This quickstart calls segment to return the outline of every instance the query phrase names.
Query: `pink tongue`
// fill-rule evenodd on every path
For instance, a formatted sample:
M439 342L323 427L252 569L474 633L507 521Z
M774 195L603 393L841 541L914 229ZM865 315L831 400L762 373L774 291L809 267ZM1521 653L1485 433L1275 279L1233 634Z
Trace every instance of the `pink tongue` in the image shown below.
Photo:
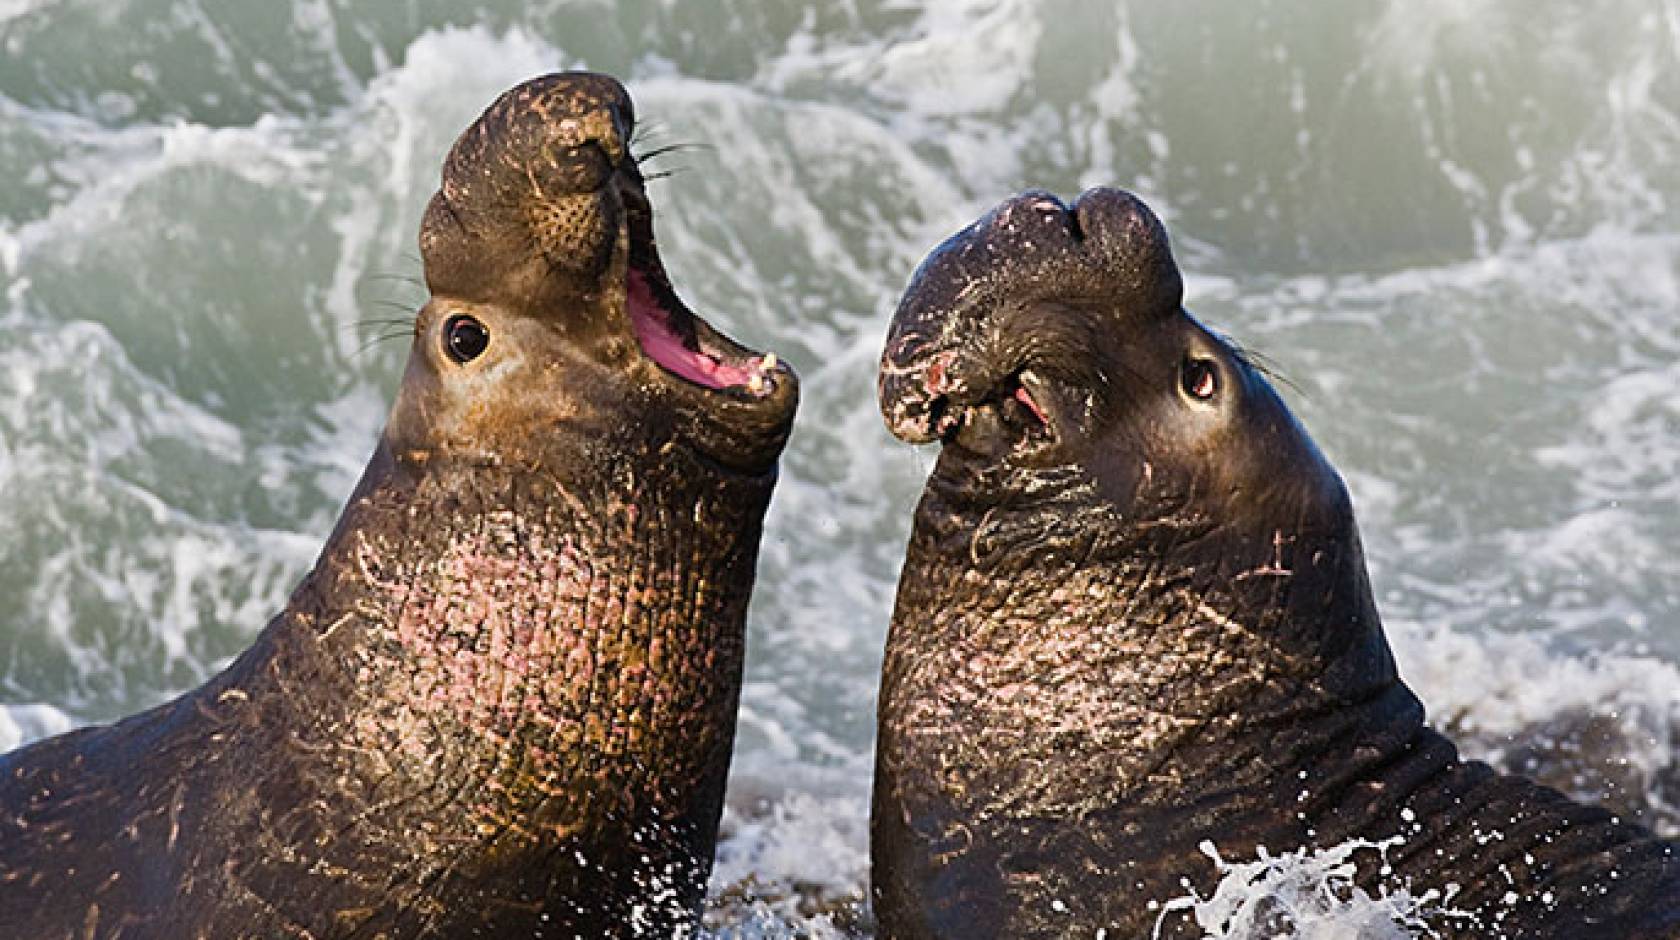
M687 348L670 327L667 314L660 308L642 272L631 270L627 279L628 306L633 329L644 352L667 370L685 379L710 388L721 388L733 385L746 385L752 374L749 369L722 363L707 354Z
M1014 397L1031 410L1041 424L1048 426L1049 422L1045 413L1024 387L1016 387Z

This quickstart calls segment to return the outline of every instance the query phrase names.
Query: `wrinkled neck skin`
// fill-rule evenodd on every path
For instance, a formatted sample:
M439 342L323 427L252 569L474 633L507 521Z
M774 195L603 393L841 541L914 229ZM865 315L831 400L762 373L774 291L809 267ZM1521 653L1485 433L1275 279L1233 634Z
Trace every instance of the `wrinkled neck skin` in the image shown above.
M1385 861L1374 851L1359 856L1362 885L1456 892L1454 906L1471 914L1438 926L1444 936L1483 936L1506 916L1495 909L1515 884L1553 905L1529 923L1569 922L1561 896L1601 898L1612 866L1666 865L1648 834L1615 825L1605 813L1459 760L1450 743L1423 727L1423 707L1398 678L1372 602L1350 508L1338 507L1339 528L1302 513L1294 526L1244 529L1234 513L1196 513L1141 493L1124 519L1077 469L1025 473L1003 462L975 460L948 443L917 511L884 663L872 836L877 911L885 938L1204 935L1185 913L1164 914L1161 905L1194 889L1207 898L1221 876L1200 846L1209 841L1228 859L1404 834ZM1486 832L1513 836L1490 850ZM1632 844L1625 856L1595 853Z
M449 920L479 909L492 923L539 924L565 937L567 925L656 937L686 922L699 901L721 807L740 679L745 615L761 522L774 477L725 474L682 447L650 444L644 453L605 447L567 476L515 466L461 462L411 466L385 452L376 458L315 570L269 635L273 656L254 652L229 687L252 684L249 708L297 713L263 718L299 728L301 772L342 817L356 820L347 840L394 859L427 858L438 870L409 872L368 903ZM321 676L332 676L336 700L321 702ZM470 898L450 899L454 884L471 887Z
M1189 511L1149 504L1130 520L1090 493L1091 484L1076 469L1004 482L1020 472L1003 463L987 466L948 447L921 501L901 582L883 698L906 706L893 720L959 748L984 746L1058 758L1039 775L1032 760L988 761L1006 769L976 796L985 812L1076 813L1121 802L1143 806L1175 804L1209 775L1239 787L1320 750L1322 737L1338 735L1351 710L1370 712L1374 720L1416 721L1416 712L1390 696L1398 679L1366 587L1360 547L1351 527L1341 536L1276 529L1241 532ZM1256 730L1269 726L1303 734L1296 742L1256 741ZM1340 620L1336 631L1318 628L1332 613ZM1235 727L1225 719L1240 710L1246 721ZM1342 586L1357 589L1351 604Z

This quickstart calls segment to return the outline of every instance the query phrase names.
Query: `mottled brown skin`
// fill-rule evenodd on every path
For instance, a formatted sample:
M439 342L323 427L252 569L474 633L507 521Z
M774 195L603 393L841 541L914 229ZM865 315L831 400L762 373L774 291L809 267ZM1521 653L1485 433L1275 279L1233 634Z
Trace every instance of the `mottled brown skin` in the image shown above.
M249 651L203 688L127 721L49 739L0 758L0 936L32 939L676 937L693 925L712 857L738 703L744 622L762 520L795 404L796 379L777 367L760 393L699 387L665 371L641 352L626 316L627 265L649 276L674 322L736 359L747 355L679 306L660 272L639 172L626 149L633 113L624 89L605 76L568 74L540 77L505 94L455 144L420 234L431 300L419 314L409 365L378 449L315 567ZM461 311L477 316L491 336L483 354L463 364L446 355L442 324Z
M1425 727L1422 705L1398 677L1371 594L1345 486L1258 371L1181 308L1182 285L1161 223L1131 195L1094 189L1069 208L1041 192L1013 198L939 248L919 269L898 310L882 363L880 400L890 428L907 441L943 440L943 448L918 508L884 660L872 826L873 899L883 938L1202 937L1188 915L1163 906L1194 888L1206 897L1220 879L1203 840L1227 859L1400 836L1386 854L1360 852L1359 883L1367 890L1455 891L1433 924L1440 937L1680 938L1680 862L1674 846L1603 811L1458 756L1451 742Z

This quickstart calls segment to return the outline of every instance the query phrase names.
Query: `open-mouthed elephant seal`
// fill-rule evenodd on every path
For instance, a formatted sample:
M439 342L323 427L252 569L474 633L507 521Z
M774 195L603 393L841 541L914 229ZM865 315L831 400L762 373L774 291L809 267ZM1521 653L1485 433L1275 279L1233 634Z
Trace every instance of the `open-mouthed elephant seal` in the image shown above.
M315 567L249 650L204 687L131 719L42 741L0 758L0 937L157 938L673 937L693 927L710 865L735 725L746 611L763 517L797 400L797 381L786 365L738 346L692 313L674 295L655 249L651 210L630 144L632 101L613 78L573 72L534 79L502 95L454 144L419 234L430 300L419 313L408 366L378 447Z

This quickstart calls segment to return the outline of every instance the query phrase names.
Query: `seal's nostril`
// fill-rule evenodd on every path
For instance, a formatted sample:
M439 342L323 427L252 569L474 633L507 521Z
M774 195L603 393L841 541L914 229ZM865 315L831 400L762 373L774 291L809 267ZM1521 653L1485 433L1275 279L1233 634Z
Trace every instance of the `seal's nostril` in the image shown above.
M949 400L942 395L934 397L929 403L926 430L927 434L934 438L944 438L949 431L959 422L954 420L955 416L949 413Z
M1065 212L1066 224L1071 236L1076 243L1083 243L1086 238L1077 209L1071 209Z

